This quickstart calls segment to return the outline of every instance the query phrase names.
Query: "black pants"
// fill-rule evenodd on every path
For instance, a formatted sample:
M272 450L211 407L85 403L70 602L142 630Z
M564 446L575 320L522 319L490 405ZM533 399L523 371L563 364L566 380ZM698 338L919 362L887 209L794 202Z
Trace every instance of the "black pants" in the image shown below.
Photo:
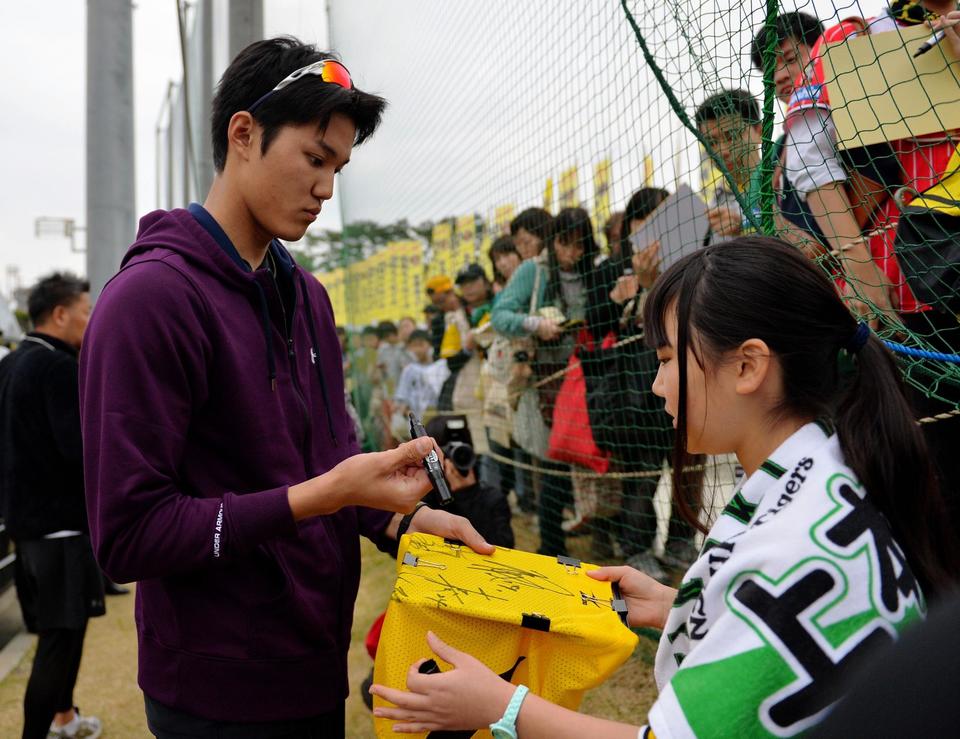
M654 500L660 477L624 478L621 510L612 523L625 557L647 551L653 546L657 531L657 516L654 506ZM693 534L690 526L682 520L675 504L671 506L667 542L689 540Z
M345 716L343 704L331 712L306 719L285 720L266 722L244 723L214 721L191 715L162 704L145 695L145 706L148 728L157 739L342 739L345 735Z
M538 552L550 556L567 554L565 534L562 529L562 515L564 507L572 503L572 485L569 466L539 459L536 463L540 471L540 488L538 500L538 513L540 533L540 546Z
M73 708L73 692L80 664L86 628L85 623L83 629L51 629L39 633L36 653L26 691L24 702L24 720L23 739L45 739L55 714Z

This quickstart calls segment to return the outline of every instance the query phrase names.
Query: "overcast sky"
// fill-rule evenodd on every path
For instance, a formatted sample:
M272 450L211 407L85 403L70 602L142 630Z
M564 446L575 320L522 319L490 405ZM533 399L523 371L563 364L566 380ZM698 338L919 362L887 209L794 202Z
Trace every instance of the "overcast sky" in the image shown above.
M616 0L553 0L535 3L510 0L410 0L400 3L371 0L331 0L334 44L343 54L360 86L384 94L391 103L383 127L371 143L357 152L343 180L345 216L389 220L404 216L417 220L491 208L502 201L528 206L539 199L544 179L573 164L580 164L580 198L592 196L592 165L605 156L614 157L614 208L640 181L643 155L654 154L661 177L672 180L672 154L677 142L689 142L653 84ZM0 27L5 31L0 53L6 108L0 119L5 164L0 182L0 292L8 290L6 266L17 266L24 285L56 267L84 271L83 255L71 254L66 239L35 239L34 219L40 216L68 217L84 224L84 173L85 1L45 0L41 2L0 2ZM715 58L712 78L755 87L743 50L763 14L763 2L752 0L749 10L737 0L682 0L670 5L643 1L651 13L638 13L640 24L664 23L652 36L670 75L701 97L705 77L690 72L696 66L678 44L677 26L668 16L700 19L693 27ZM154 130L168 81L181 77L175 5L171 0L138 0L134 13L134 53L137 213L154 208ZM326 43L326 17L322 0L266 0L266 34L292 33L312 42ZM834 13L830 0L786 0L783 6L815 9L825 19ZM328 208L315 227L340 225L336 208ZM883 0L866 0L859 11L869 16ZM694 154L677 167L689 172L695 167ZM723 38L740 51L723 50Z
M84 0L44 0L36 2L0 2L0 28L4 29L4 40L0 47L0 66L4 81L5 112L0 118L0 139L3 143L4 175L0 183L0 293L8 292L7 265L18 266L23 284L29 285L41 274L64 267L81 273L86 269L83 254L71 254L66 238L35 239L34 218L41 216L71 217L81 226L85 218L85 4ZM133 13L137 210L139 215L155 208L154 136L157 119L169 79L180 80L181 68L176 10L173 0L137 0ZM265 32L269 35L288 33L326 45L326 19L323 3L312 0L267 0L265 7ZM317 227L338 225L339 218L332 208L318 219Z

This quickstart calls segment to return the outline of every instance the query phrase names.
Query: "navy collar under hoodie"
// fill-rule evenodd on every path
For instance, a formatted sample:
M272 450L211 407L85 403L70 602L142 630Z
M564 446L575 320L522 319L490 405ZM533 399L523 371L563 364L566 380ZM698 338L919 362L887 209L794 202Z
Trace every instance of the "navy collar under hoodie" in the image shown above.
M260 269L268 269L274 280L284 312L288 344L296 303L295 277L300 281L312 343L311 352L314 357L317 351L317 338L307 291L303 285L303 275L297 271L295 261L279 240L273 239L269 246L266 262L275 265L275 270L261 265ZM203 206L197 203L190 203L188 210L202 227L208 232L218 245L237 267L248 273L254 272L252 266L242 258L235 246L221 226ZM272 387L276 385L276 362L269 336L270 322L268 305L263 286L258 282L254 282L259 296L260 310ZM338 441L331 419L331 410L327 385L319 364L315 364L322 391L331 441L337 446Z

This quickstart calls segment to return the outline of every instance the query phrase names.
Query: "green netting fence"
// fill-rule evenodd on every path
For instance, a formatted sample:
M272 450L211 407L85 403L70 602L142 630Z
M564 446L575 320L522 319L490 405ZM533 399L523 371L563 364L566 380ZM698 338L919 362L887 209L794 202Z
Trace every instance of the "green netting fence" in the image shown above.
M646 391L656 371L631 311L638 301L629 297L610 310L610 293L624 275L642 218L617 221L639 190L655 201L691 190L695 197L679 204L682 248L743 233L777 234L808 254L832 277L845 276L844 296L898 352L922 424L956 424L960 374L954 254L958 158L950 130L960 125L960 86L949 48L912 56L929 31L914 5L751 2L542 1L382 4L331 2L332 39L361 87L383 93L391 103L382 130L356 154L340 185L344 230L311 234L303 250L329 291L345 337L351 391L368 448L387 446L404 435L401 411L465 413L487 480L513 494L520 545L600 561L628 561L668 579L679 574L700 541L671 511L668 468L673 433L660 401ZM430 325L428 285L441 303L448 286L436 281L477 263L492 281L496 273L489 248L510 233L510 222L532 207L556 215L578 206L589 218L598 249L595 269L609 277L602 289L571 286L556 322L568 325L564 353L528 340L524 315L549 316L542 305L514 305L510 336L487 325L490 301L530 294L508 281L496 298L483 296L435 323L435 351L455 373L452 381L437 364L425 364L414 392L401 380L402 348L369 328L384 322ZM595 449L573 463L548 459L546 434L568 410L563 384L573 372L582 373ZM689 470L689 485L705 485L708 517L725 504L740 472L733 458L703 458ZM810 23L832 29L845 18L864 19L859 36L830 48L825 70L796 83L817 36ZM938 211L935 225L919 221L920 235L905 240L901 214L923 202ZM575 371L567 357L585 327L592 342ZM831 108L809 106L828 91ZM595 321L599 302L606 305L606 322Z

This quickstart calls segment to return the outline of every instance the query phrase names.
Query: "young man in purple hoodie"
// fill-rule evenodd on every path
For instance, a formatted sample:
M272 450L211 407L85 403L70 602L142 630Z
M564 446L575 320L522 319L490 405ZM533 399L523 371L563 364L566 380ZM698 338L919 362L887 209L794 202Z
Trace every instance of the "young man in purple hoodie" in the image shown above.
M94 311L80 360L86 494L92 541L101 566L115 581L138 581L136 616L139 640L139 683L144 692L149 729L158 737L342 737L348 649L360 567L358 534L365 535L386 552L395 551L398 532L424 531L462 540L481 553L493 551L465 519L415 505L431 486L421 465L433 442L422 438L385 453L359 455L354 427L345 408L341 358L330 301L322 285L295 264L277 238L298 240L333 193L334 176L348 163L352 148L373 135L386 103L355 88L341 63L289 37L254 43L237 56L222 77L213 103L212 126L216 178L203 206L147 214L119 272L105 288Z

